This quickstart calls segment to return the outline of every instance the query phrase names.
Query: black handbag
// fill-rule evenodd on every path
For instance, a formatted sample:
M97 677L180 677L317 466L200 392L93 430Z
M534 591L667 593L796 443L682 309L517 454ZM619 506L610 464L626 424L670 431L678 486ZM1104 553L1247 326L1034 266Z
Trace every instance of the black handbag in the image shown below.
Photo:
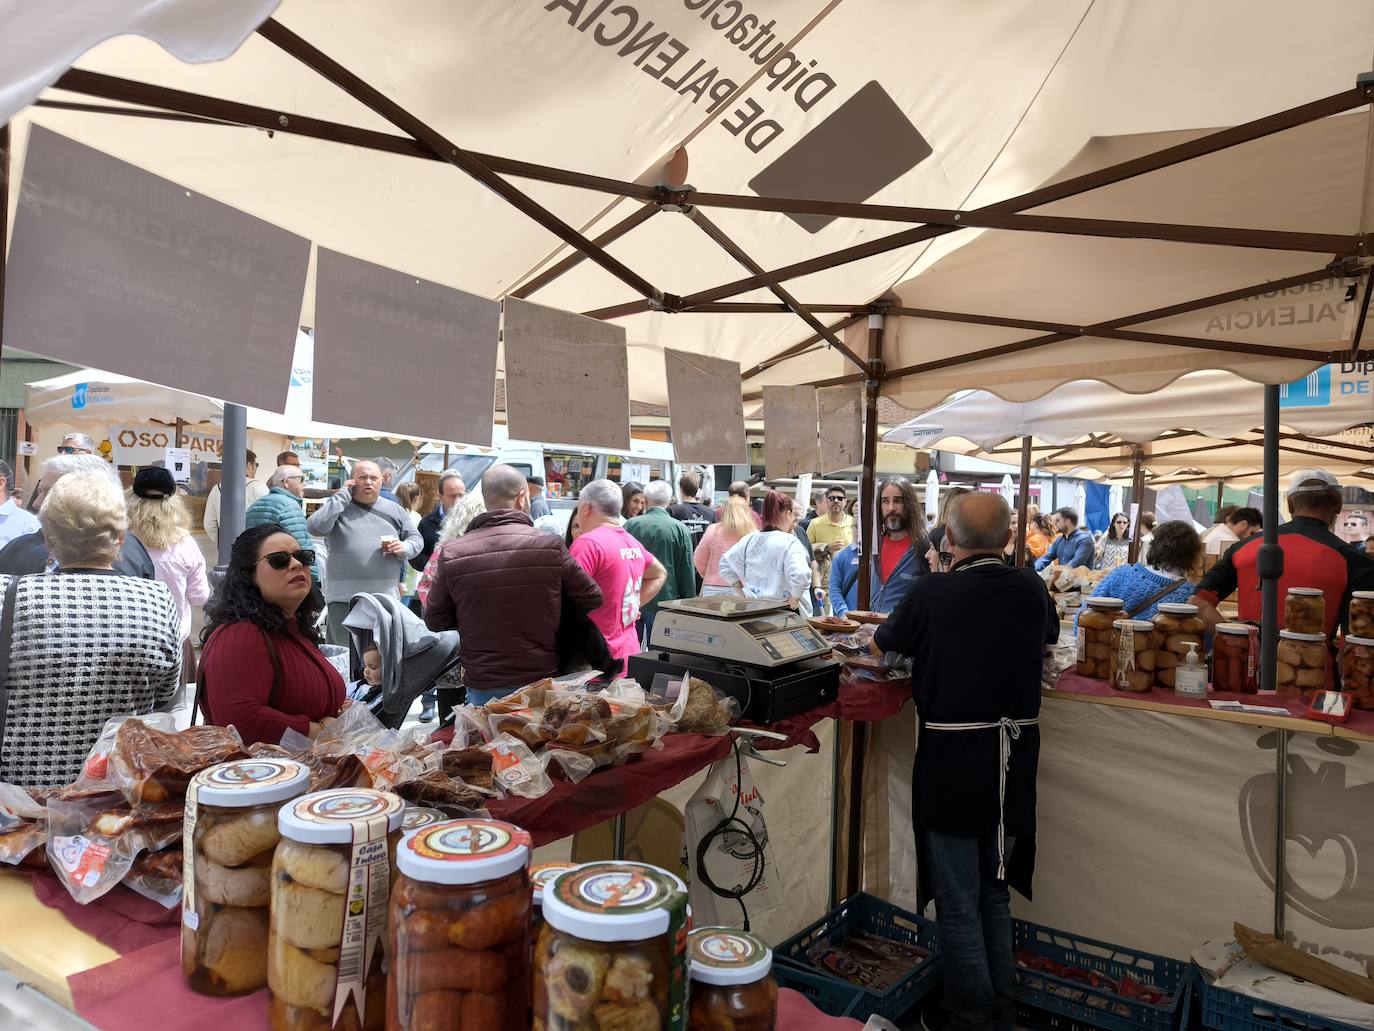
M560 675L593 669L611 677L620 671L621 663L613 657L604 636L585 610L565 593L563 595L559 623L555 640Z

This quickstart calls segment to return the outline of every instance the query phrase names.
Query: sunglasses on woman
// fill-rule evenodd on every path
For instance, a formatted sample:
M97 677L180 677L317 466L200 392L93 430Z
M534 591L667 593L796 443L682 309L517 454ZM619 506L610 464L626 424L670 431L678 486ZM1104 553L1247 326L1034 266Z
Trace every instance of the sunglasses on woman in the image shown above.
M297 550L293 552L282 551L269 553L260 557L257 561L266 561L273 570L282 571L288 569L293 559L307 568L314 565L316 554L314 550Z

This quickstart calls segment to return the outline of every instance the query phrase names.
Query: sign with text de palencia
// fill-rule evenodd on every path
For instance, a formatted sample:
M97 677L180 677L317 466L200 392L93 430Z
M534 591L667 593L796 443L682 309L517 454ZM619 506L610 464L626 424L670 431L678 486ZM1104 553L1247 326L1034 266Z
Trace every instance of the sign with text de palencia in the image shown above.
M155 422L141 423L109 426L107 438L112 446L112 457L116 465L142 466L166 461L168 448L176 447L175 427ZM189 452L191 464L203 462L217 463L221 460L223 441L220 432L207 432L201 428L187 427L182 432L182 448Z

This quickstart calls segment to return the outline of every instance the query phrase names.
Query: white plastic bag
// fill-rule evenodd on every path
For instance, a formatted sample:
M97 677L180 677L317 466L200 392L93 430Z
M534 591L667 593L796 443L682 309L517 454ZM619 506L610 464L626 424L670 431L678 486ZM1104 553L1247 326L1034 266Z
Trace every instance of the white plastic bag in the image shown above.
M704 782L689 801L685 810L687 859L690 875L690 898L695 926L738 926L743 917L738 900L715 893L706 883L707 879L723 890L738 891L754 882L742 899L753 927L763 926L770 912L786 908L784 887L770 848L764 814L764 801L755 785L748 764L737 748L734 754L713 764ZM703 840L707 843L700 864L697 857Z

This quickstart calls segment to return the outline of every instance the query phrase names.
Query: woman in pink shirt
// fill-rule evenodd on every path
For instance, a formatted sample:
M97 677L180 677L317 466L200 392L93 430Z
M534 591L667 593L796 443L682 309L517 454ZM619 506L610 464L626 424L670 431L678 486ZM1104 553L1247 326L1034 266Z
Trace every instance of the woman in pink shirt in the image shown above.
M613 657L622 661L640 651L636 628L640 607L660 591L667 578L666 568L618 523L623 503L621 487L608 479L593 480L581 488L575 517L577 530L569 552L602 590L603 603L588 614L606 640Z
M720 559L730 548L743 538L758 531L748 504L742 497L730 496L723 506L719 520L707 528L694 553L694 563L697 571L703 578L702 596L736 593L721 576L719 570Z

